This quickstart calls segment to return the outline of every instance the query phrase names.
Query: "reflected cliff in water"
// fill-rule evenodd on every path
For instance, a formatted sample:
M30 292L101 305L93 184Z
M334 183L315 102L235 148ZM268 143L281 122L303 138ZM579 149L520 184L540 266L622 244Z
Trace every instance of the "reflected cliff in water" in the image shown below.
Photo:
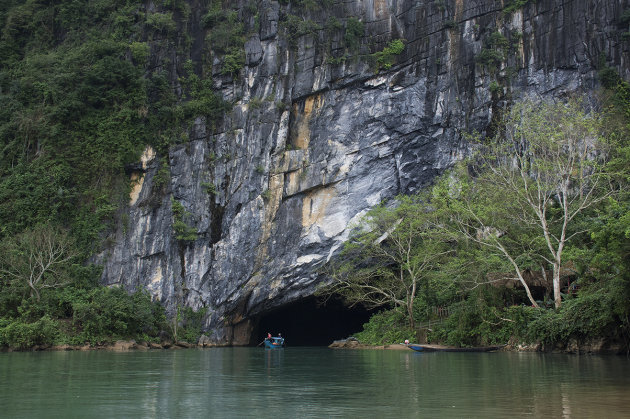
M89 417L93 418L138 417L364 417L625 417L630 408L630 361L621 357L587 357L525 353L442 353L424 354L402 351L356 350L332 350L325 348L289 348L279 350L267 350L260 348L220 348L204 350L155 351L122 353L96 352L2 353L0 359L4 379L0 383L0 403L5 417Z

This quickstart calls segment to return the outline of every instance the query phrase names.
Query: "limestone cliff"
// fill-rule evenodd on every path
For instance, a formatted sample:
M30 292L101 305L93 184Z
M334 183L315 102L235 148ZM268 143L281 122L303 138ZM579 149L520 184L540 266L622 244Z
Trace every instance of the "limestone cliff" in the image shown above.
M334 0L318 2L261 0L232 2L242 21L252 29L245 43L245 65L236 75L222 71L222 55L213 55L209 66L201 64L206 33L200 23L206 11L198 1L190 1L190 13L179 25L192 38L189 55L169 60L174 85L183 61L191 58L202 77L212 77L222 96L234 105L217 127L199 117L189 131L188 142L171 148L165 157L148 148L132 175L136 179L128 207L109 248L102 252L103 284L120 284L129 289L145 287L172 311L178 305L209 309L206 325L213 342L247 344L253 319L261 313L312 294L321 279L317 268L329 260L348 237L350 227L371 207L398 194L418 191L469 151L462 133L474 130L485 133L498 109L524 97L548 99L592 92L598 87L597 72L600 65L612 66L628 79L628 28L618 18L629 5L627 0ZM405 51L379 62L377 54L396 39L404 39ZM173 227L178 220L192 229L194 240L178 240ZM350 21L362 30L356 40L347 36ZM170 174L166 187L160 185L165 170Z

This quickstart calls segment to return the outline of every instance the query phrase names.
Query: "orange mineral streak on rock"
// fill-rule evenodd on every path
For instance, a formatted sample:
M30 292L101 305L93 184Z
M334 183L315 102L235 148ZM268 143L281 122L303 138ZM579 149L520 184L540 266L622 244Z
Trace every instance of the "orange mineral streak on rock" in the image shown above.
M302 215L302 226L306 229L316 224L321 224L326 214L326 211L332 199L336 196L336 192L334 188L323 188L307 193L303 200Z
M287 173L286 176L286 185L285 187L287 196L291 196L299 192L300 179L300 175L299 170L295 172Z
M454 16L456 21L462 20L461 19L463 14L463 10L464 4L463 0L456 0L455 3L455 11Z
M315 113L323 106L323 95L316 94L305 99L303 111L300 113L299 104L294 104L293 108L293 112L296 122L297 134L293 141L293 146L294 146L300 149L304 149L308 148L310 141L310 122L315 111Z
M131 173L131 184L130 199L129 206L135 205L137 201L141 192L144 182L144 174L136 172Z
M142 190L144 182L144 172L133 172L130 178L131 182L130 201L129 205L134 205L137 201ZM151 146L147 146L144 151L141 157L141 161L143 170L146 170L149 162L155 158L156 154L155 150Z

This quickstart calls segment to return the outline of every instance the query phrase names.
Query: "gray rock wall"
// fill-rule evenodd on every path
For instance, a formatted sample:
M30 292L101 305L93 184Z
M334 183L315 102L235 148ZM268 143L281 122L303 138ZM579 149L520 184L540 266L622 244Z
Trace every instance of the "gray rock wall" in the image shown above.
M258 31L250 35L245 45L247 64L236 78L221 74L221 57L204 70L206 78L212 76L222 96L235 104L219 126L209 126L203 118L196 119L186 144L172 147L166 160L147 148L141 170L134 172L135 186L121 226L99 258L104 267L102 282L108 285L119 284L131 290L145 288L173 312L178 305L209 309L206 325L212 340L219 343L247 344L254 316L311 294L323 279L316 270L339 250L353 225L371 207L398 194L417 192L469 151L461 133L477 130L484 133L499 109L526 96L544 100L591 93L597 86L597 68L602 59L628 79L628 28L618 18L628 7L628 0L533 0L515 13L503 13L503 1L471 0L335 0L332 6L311 10L267 0L258 0ZM326 29L333 16L343 25L352 16L364 22L364 34L357 49L346 49L343 29ZM404 39L406 48L390 69L377 69L369 54L384 49L392 39ZM283 22L290 13L318 23L323 29L298 37L287 34ZM173 199L185 208L183 220L198 233L195 241L176 240L174 231ZM197 21L205 10L192 1L193 47L188 58L200 59L204 34ZM501 62L479 60L484 49L500 51ZM166 186L157 187L155 179L161 167L171 175Z

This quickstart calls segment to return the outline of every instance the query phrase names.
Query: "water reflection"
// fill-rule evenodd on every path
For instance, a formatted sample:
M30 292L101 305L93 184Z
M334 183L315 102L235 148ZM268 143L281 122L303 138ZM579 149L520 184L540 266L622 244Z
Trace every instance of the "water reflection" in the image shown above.
M360 350L331 350L324 348L288 348L281 350L267 350L260 348L217 348L208 350L158 351L118 353L95 352L0 353L0 404L3 417L296 417L438 417L504 416L519 417L627 417L630 410L630 366L627 358L501 353L486 354L458 353L423 354L412 352Z
M267 375L270 375L273 369L277 369L281 367L283 362L284 353L284 349L282 348L280 349L265 349L265 364Z

